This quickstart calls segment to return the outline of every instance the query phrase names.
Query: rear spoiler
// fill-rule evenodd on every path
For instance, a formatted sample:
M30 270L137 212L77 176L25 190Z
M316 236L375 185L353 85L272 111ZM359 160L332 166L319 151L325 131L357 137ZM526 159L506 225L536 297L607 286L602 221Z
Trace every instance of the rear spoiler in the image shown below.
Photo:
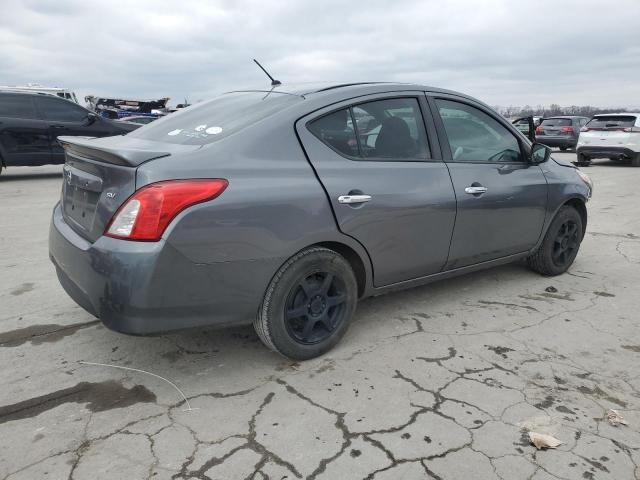
M146 148L136 148L125 143L135 143L133 142L120 142L114 141L113 137L100 138L90 137L60 136L57 139L65 151L65 153L100 162L123 166L136 167L147 161L168 156L170 156L172 152L164 151L150 150ZM106 142L101 142L101 140L109 140L110 145ZM126 144L119 147L118 143Z

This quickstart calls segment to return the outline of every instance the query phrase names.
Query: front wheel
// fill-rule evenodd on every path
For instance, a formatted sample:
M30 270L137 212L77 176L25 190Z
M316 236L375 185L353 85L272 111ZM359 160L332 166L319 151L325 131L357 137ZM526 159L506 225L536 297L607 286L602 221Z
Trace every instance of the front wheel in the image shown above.
M278 271L268 286L262 305L254 322L255 329L262 342L269 348L293 360L307 360L323 354L335 346L346 332L356 307L358 292L355 276L348 262L336 252L322 247L312 247L300 252L287 261Z
M583 154L578 154L577 156L577 160L576 165L581 166L589 166L591 163L591 159Z
M570 206L564 206L559 211L549 227L541 245L527 260L529 267L533 270L545 276L555 276L563 273L571 266L577 255L583 236L583 226L582 217L576 209Z

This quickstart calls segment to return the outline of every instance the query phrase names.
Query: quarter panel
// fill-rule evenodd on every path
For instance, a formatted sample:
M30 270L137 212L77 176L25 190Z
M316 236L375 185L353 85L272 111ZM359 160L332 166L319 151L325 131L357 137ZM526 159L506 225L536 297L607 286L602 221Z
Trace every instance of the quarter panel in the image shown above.
M333 241L345 244L357 252L364 264L370 279L370 263L365 251L353 240L339 232L325 193L304 155L293 129L293 118L280 122L272 120L244 130L241 135L233 135L187 155L175 155L150 161L139 167L137 175L138 188L146 184L168 179L193 178L226 178L230 184L222 195L213 201L194 206L179 215L171 224L164 235L166 241L193 263L208 264L232 262L246 262L241 273L247 283L257 281L252 274L250 262L275 261L272 276L281 264L301 249L316 243ZM261 279L263 292L268 283Z

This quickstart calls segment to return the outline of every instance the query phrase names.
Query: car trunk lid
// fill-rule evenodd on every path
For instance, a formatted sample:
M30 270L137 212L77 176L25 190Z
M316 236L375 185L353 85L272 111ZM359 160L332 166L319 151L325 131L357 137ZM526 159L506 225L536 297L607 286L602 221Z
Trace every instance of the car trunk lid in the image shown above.
M84 137L62 137L58 139L65 149L65 164L63 168L63 182L61 196L61 207L64 219L79 235L92 242L101 236L115 212L136 190L136 170L139 165L155 159L169 156L187 150L193 150L200 147L160 143L128 138L123 136L96 139Z
M544 120L541 124L536 130L536 135L547 136L565 136L570 135L573 133L568 129L572 128L572 123L571 119L561 118L550 118Z

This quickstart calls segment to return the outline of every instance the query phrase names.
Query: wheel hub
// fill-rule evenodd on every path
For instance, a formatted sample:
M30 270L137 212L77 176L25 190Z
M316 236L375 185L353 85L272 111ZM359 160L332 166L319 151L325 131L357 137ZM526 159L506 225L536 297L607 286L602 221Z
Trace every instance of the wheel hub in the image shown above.
M325 297L321 295L317 295L313 297L308 305L309 313L314 316L319 316L323 313L326 308L327 301Z

